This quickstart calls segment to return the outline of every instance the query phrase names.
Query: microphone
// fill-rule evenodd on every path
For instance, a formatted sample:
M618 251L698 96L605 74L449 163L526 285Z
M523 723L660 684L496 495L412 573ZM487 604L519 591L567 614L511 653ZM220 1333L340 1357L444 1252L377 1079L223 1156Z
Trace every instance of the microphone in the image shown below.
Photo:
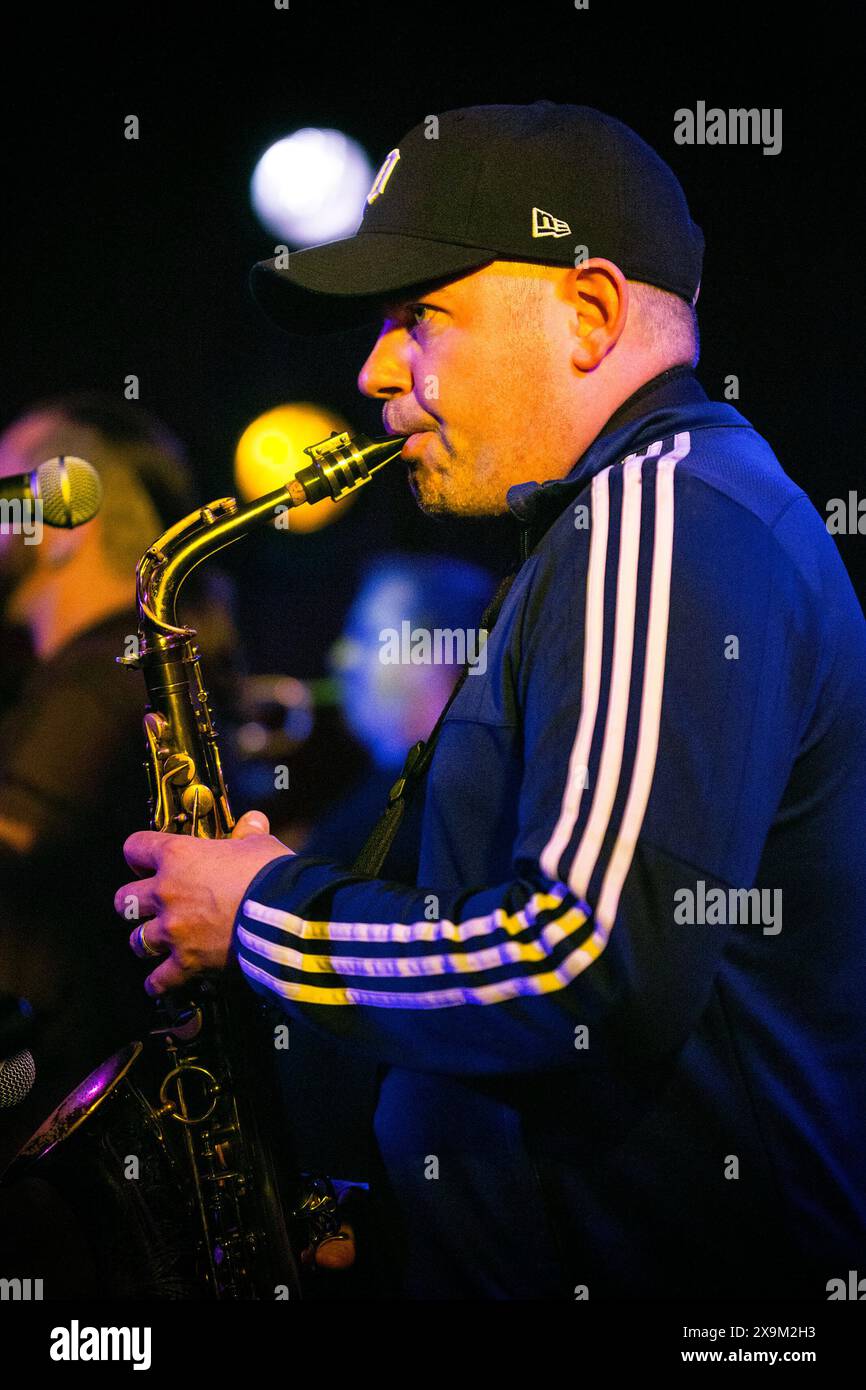
M19 1046L25 1039L29 1041L32 1030L32 1009L28 1001L3 994L0 998L0 1048L4 1055L0 1063L0 1109L12 1107L23 1101L34 1085L36 1074L34 1058L29 1048Z
M72 456L61 456L48 460L29 472L0 478L0 502L25 501L42 501L42 522L53 527L74 528L92 519L99 510L102 500L102 485L98 473L86 460Z
M22 1102L27 1096L35 1083L36 1069L32 1053L25 1049L0 1062L0 1109L12 1107Z

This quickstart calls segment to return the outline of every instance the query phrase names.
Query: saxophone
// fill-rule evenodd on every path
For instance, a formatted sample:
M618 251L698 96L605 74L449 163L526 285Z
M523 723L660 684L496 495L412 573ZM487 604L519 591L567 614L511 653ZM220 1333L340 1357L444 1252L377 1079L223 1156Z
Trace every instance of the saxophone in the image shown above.
M297 1248L341 1237L333 1189L326 1178L299 1188L288 1136L278 1131L266 1028L270 1007L250 992L237 968L192 982L181 997L164 995L157 1006L158 1021L149 1038L164 1056L157 1100L148 1097L150 1118L172 1160L183 1194L193 1251L187 1253L201 1296L219 1299L274 1299L300 1295ZM183 582L194 568L256 527L277 523L291 507L339 497L367 482L373 473L399 455L405 435L370 441L365 435L335 434L305 450L312 460L285 486L241 508L233 497L216 500L176 522L146 551L137 568L138 639L135 654L117 658L120 664L142 670L148 695L144 723L152 830L209 838L228 837L234 825L194 629L178 624L175 607Z

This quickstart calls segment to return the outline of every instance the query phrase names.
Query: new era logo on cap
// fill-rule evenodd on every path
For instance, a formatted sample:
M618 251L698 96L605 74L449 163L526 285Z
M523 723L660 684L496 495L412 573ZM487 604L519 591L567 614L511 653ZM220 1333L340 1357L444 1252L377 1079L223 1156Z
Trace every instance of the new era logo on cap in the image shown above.
M532 233L533 238L548 236L560 237L571 234L571 228L567 222L537 207L532 207Z
M376 176L366 199L368 205L372 203L384 190L396 164L400 157L400 151L398 147L390 151L379 170Z

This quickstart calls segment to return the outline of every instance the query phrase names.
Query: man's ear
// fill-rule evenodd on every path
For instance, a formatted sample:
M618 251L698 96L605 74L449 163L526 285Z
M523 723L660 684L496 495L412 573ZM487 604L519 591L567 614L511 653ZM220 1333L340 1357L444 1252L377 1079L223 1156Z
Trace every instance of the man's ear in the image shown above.
M618 340L625 326L629 303L629 287L626 278L617 265L603 258L592 258L576 266L566 277L565 290L576 314L576 329L572 351L572 360L579 371L586 372L595 369Z

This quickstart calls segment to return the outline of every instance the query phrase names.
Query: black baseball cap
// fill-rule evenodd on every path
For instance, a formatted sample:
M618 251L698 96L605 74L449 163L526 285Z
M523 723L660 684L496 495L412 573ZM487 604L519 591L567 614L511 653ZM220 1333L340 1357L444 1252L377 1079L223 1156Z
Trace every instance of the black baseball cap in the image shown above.
M692 221L680 182L662 158L626 124L593 108L541 100L527 105L482 105L447 111L414 127L386 157L369 191L361 224L353 236L257 263L250 274L253 296L270 319L296 335L325 333L373 321L379 315L382 300L415 287L454 279L499 259L568 266L597 255L613 261L627 278L656 285L694 304L701 277L704 241L700 228Z

